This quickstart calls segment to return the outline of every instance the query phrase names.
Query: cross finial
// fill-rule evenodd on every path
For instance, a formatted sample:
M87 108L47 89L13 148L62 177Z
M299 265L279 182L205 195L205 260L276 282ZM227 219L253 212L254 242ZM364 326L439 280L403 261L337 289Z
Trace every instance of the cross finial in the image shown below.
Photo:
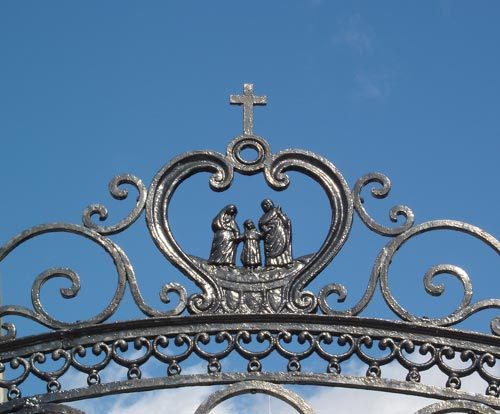
M230 95L230 104L243 105L243 131L244 135L253 135L253 105L267 105L267 96L257 96L253 95L253 84L244 84L243 95Z

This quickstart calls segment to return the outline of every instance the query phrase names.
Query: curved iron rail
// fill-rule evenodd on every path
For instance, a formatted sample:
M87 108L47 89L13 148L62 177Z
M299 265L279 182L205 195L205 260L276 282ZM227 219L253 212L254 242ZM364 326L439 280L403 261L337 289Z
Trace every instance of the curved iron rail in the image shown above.
M16 379L0 380L0 385L7 386L12 399L3 409L10 411L23 407L30 399L19 394L23 383L31 376L36 376L47 383L48 394L36 397L41 403L67 402L84 398L128 392L196 385L218 385L250 380L268 381L273 383L325 385L390 391L433 398L465 400L500 408L498 396L498 378L487 369L500 357L500 338L442 327L434 327L421 323L394 322L359 317L312 315L195 315L161 318L154 318L70 329L0 344L0 359L24 367L23 374ZM61 390L64 383L64 375L71 367L86 374L89 387L66 391ZM461 379L476 374L484 379L485 396L460 389ZM124 366L128 370L121 382L104 383L99 374L112 364ZM169 376L161 378L142 378L142 367L151 359L163 364ZM247 374L224 373L223 367L226 359L235 355L247 361ZM206 361L207 375L187 375L182 373L182 367L189 363L193 356ZM441 388L423 383L420 374L432 368L440 369L446 379ZM356 358L365 366L366 374L359 377L342 374L342 365ZM405 380L384 379L384 365L395 364L408 373ZM324 373L304 372L302 365L313 355L324 361ZM55 372L43 372L43 365L49 358L64 359L63 367ZM266 363L271 354L282 356L283 364L275 373ZM458 368L448 365L454 355L460 355L464 361L470 361L468 368ZM90 352L99 360L87 364L83 361ZM427 356L426 362L416 362L414 357L418 354ZM132 358L125 355L130 347L138 351ZM292 342L302 344L301 350L288 346Z

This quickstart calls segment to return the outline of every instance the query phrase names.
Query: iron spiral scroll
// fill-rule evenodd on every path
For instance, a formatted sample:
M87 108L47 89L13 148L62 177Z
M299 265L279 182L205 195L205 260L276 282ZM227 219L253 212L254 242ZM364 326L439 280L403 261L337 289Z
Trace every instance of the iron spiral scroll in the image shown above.
M268 98L253 95L253 85L246 84L242 95L231 95L230 103L244 106L243 133L229 142L225 154L209 150L188 152L173 159L158 171L148 189L140 178L127 174L118 175L109 182L110 195L119 201L129 197L130 186L137 195L135 205L127 216L114 225L98 225L94 219L106 222L109 210L101 204L92 204L83 211L82 224L54 223L28 228L0 247L0 263L28 240L50 233L69 233L80 236L103 249L116 269L116 288L108 304L86 320L63 321L50 314L43 304L41 290L51 278L64 278L70 286L59 290L64 299L76 298L83 283L77 271L59 266L42 271L34 280L31 289L31 307L14 304L0 305L1 328L0 350L0 387L6 391L7 401L0 405L0 412L37 413L73 413L82 412L65 403L97 396L196 385L223 385L202 404L195 413L207 413L225 399L247 393L263 393L277 397L301 413L314 413L310 405L300 396L285 388L284 384L326 385L402 393L443 400L415 412L422 414L454 412L492 413L500 408L500 375L494 371L500 358L500 316L491 320L491 334L482 334L453 327L483 309L500 308L500 298L473 301L473 281L462 267L446 263L432 266L423 276L425 292L436 297L444 293L444 286L433 281L440 273L454 276L462 286L463 296L457 307L444 317L431 318L413 313L404 308L391 289L389 270L396 254L409 241L424 233L448 231L474 237L496 254L500 254L500 242L490 234L473 225L453 220L435 220L417 224L411 208L398 204L388 212L393 228L380 224L367 212L362 194L369 187L374 198L385 199L392 188L389 178L379 172L363 175L351 190L341 173L330 161L309 151L290 149L274 153L265 139L253 134L253 105L264 105ZM289 171L301 173L320 186L328 198L331 213L327 234L318 251L297 258L293 254L292 223L283 207L268 199L261 202L263 211L258 223L246 219L243 233L236 222L237 206L230 204L221 208L212 221L213 239L209 257L203 258L188 254L175 238L170 221L170 200L183 182L198 173L210 173L209 188L220 193L231 187L235 175L262 175L270 189L284 192L290 183ZM345 301L348 293L345 285L332 281L314 294L308 285L338 256L349 236L355 211L369 230L389 239L376 258L360 301L340 311L332 303ZM157 309L145 301L129 257L111 236L125 231L144 214L151 237L161 253L200 289L190 295L182 284L166 282L158 294L166 309ZM144 318L130 321L109 321L121 304L128 288ZM364 318L362 312L371 302L378 287L395 320ZM32 336L20 335L10 316L28 319L48 328L48 332ZM73 370L86 377L87 386L66 390L65 380ZM182 368L196 357L206 364L206 374L185 374ZM109 383L101 375L113 365L125 368L124 379ZM485 383L481 394L464 389L464 379L477 376ZM145 366L152 361L164 366L166 375L158 377L145 376ZM363 365L364 374L348 375L342 369L354 358ZM234 356L244 361L244 369L237 372L224 371L223 366ZM445 377L441 385L426 384L424 376L431 370L437 370ZM34 377L45 383L46 393L30 395L28 384ZM405 374L402 379L384 377L386 367L397 365ZM307 368L311 359L321 361L322 371ZM241 151L251 148L257 157L248 161ZM277 369L267 361L274 356L283 362ZM241 243L244 249L238 264L236 250ZM460 359L463 364L457 368L455 360Z

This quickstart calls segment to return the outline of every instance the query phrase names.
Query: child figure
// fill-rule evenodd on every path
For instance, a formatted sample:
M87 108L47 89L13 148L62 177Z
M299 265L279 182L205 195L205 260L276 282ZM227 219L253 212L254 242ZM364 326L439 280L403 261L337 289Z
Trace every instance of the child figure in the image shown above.
M243 249L241 255L241 261L245 267L254 268L261 266L261 259L259 242L262 237L261 233L257 231L255 225L252 220L249 219L244 222L244 230L245 232L243 238L244 242Z

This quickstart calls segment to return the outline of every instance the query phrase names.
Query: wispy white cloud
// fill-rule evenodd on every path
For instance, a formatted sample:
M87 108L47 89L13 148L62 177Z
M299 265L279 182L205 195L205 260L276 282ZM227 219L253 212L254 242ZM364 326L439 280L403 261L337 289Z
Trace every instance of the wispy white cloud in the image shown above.
M359 14L357 14L338 22L337 25L338 29L332 36L332 43L337 46L346 47L360 54L366 54L374 52L375 48L375 33L365 22Z
M391 92L391 85L389 77L387 73L371 73L360 71L355 76L354 83L353 96L355 99L370 100L383 101L387 100Z
M214 387L192 387L188 388L183 388L175 390L168 390L141 394L138 399L136 395L130 395L125 398L118 401L106 412L110 414L134 414L140 412L163 413L188 414L193 414L201 403L214 391ZM214 414L227 414L235 412L231 406L226 405L222 408L217 406L213 411Z
M355 14L345 18L339 19L335 26L336 28L331 38L333 45L337 48L342 48L350 51L357 55L360 65L353 78L352 94L353 100L376 101L382 102L387 100L391 93L392 78L393 72L383 67L378 69L374 69L372 63L376 63L377 51L381 48L377 43L377 37L374 30L363 18L360 14ZM376 65L380 68L380 63Z

